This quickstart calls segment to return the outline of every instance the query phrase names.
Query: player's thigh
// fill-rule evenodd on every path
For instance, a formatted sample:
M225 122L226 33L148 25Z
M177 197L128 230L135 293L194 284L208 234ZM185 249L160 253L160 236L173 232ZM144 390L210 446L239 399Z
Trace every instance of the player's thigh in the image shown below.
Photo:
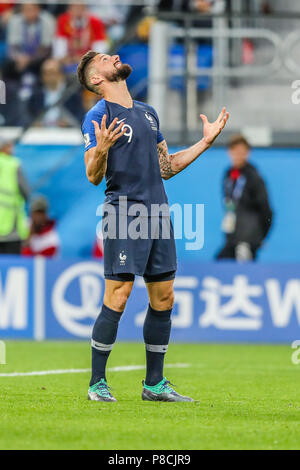
M132 290L133 285L134 281L118 281L109 279L105 279L105 286L104 299L103 301L105 305L115 311L122 312L125 308L128 299Z
M170 280L157 282L150 282L146 283L146 285L148 292L150 304L153 309L159 311L168 310L173 307L174 299L174 279Z

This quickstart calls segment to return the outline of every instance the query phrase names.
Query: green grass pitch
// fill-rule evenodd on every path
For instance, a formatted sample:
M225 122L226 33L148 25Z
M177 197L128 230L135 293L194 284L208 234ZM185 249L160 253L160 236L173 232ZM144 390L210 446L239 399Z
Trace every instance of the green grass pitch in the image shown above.
M177 385L178 392L189 395L200 401L193 403L150 403L141 401L141 381L145 375L143 370L109 372L108 379L118 403L99 403L86 401L89 373L20 377L0 377L0 449L108 449L112 450L131 449L176 449L180 450L201 449L300 449L300 366L293 365L291 361L292 349L288 346L171 344L165 363L188 363L189 368L166 368L166 376ZM38 343L21 341L11 342L7 343L7 365L0 365L0 373L89 368L90 363L89 342L50 342ZM143 344L135 343L117 343L114 348L108 366L143 365L145 361Z

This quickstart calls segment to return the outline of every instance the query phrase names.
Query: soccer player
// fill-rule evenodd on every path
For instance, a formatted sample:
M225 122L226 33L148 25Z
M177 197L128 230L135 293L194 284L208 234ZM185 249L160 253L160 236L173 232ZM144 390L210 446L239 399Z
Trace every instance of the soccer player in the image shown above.
M147 212L146 224L152 224L152 206L167 205L167 199L162 179L168 179L176 175L189 165L211 146L224 127L229 116L224 107L215 122L210 123L205 115L200 115L203 122L203 138L191 147L171 155L168 152L167 144L159 129L159 119L154 109L149 105L133 100L127 88L126 81L132 71L130 66L121 62L118 55L109 55L90 51L82 57L78 67L78 77L81 84L87 89L99 95L101 99L86 115L82 128L85 144L85 156L86 174L89 181L95 185L99 184L105 176L107 186L105 203L112 208L123 222L119 222L117 237L104 236L104 263L105 291L102 309L93 327L91 343L92 347L92 374L88 394L89 400L116 402L107 384L105 372L107 360L115 342L120 319L133 286L135 275L143 276L148 290L149 304L143 328L143 333L146 351L146 377L143 383L142 400L154 401L184 402L193 400L176 392L163 374L164 357L168 347L171 327L171 315L174 299L173 286L177 264L174 237L171 224L169 237L151 236L133 239L119 235L125 231L121 225L131 223L135 218L130 209L135 204L143 205ZM159 216L158 229L161 234L164 216ZM126 214L122 203L126 196L127 207Z

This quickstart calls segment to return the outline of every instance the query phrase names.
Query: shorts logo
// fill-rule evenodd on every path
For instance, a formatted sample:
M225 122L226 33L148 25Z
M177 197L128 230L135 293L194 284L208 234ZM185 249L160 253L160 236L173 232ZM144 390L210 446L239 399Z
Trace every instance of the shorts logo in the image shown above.
M127 258L126 253L125 255L124 251L121 251L119 255L120 262L120 266L124 266Z
M157 131L157 127L155 122L152 116L147 112L146 111L145 116L146 118L149 122L151 126L152 130Z
M123 131L124 128L127 131L123 135L128 137L128 143L131 143L133 135L133 131L132 127L128 124L124 123L121 129ZM126 118L121 119L123 120L119 120L118 119L117 124L119 124L124 121L125 121Z

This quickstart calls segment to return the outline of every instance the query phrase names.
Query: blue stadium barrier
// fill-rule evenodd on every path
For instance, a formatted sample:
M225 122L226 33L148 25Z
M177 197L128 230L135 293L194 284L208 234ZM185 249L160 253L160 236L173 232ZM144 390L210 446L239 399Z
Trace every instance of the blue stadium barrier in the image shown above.
M186 263L181 262L175 284L175 303L173 317L172 341L187 342L244 342L267 343L289 343L300 339L300 264L252 264L238 265L233 263L209 264ZM47 339L88 339L95 319L100 311L104 288L103 265L90 259L58 260L48 260L41 258L30 259L2 256L0 260L0 339L10 338ZM142 341L142 327L148 302L145 288L142 278L137 278L130 298L120 324L119 340Z
M134 68L134 73L128 78L127 82L130 90L134 92L135 99L144 99L147 95L148 71L148 58L149 50L147 44L139 44L133 43L121 47L117 52L124 63L128 63ZM185 69L185 63L184 44L171 44L169 51L169 69L180 68ZM213 50L211 45L204 44L197 46L197 63L198 67L204 67L208 68L212 66L213 56ZM171 77L169 84L170 88L181 92L184 88L184 77L179 77ZM197 86L198 90L204 90L211 86L211 78L206 76L197 78Z
M97 188L86 180L83 157L83 146L63 146L51 145L47 146L19 145L15 153L21 158L25 172L32 187L53 167L57 169L49 179L41 180L41 186L38 192L45 194L51 203L51 213L58 221L58 228L62 244L61 255L65 257L90 257L96 234L96 226L100 219L96 215L96 208L104 199L105 181ZM274 214L274 222L271 232L259 254L259 262L300 262L300 213L299 209L300 193L299 177L300 171L300 149L253 149L251 160L260 171L266 181ZM223 242L223 236L221 232L221 222L223 213L221 193L221 186L223 174L229 163L226 150L221 148L213 148L179 175L164 183L171 204L204 204L204 248L198 251L186 251L186 240L176 240L179 261L211 261ZM175 152L176 148L170 148L170 152ZM58 169L59 161L63 161Z
M169 63L170 69L179 68L185 69L185 60L184 45L180 44L173 44L170 50ZM213 58L213 50L211 45L204 44L197 46L197 66L199 67L208 68L212 66ZM182 91L184 88L184 77L179 77L178 76L170 78L170 88ZM198 90L204 90L210 87L211 83L210 77L201 76L197 80L197 86Z
M123 46L116 52L120 57L123 63L129 63L133 67L134 71L128 78L127 81L128 86L131 91L133 90L135 99L142 100L146 97L147 93L148 65L148 44L138 44L134 43L132 44L128 44Z

